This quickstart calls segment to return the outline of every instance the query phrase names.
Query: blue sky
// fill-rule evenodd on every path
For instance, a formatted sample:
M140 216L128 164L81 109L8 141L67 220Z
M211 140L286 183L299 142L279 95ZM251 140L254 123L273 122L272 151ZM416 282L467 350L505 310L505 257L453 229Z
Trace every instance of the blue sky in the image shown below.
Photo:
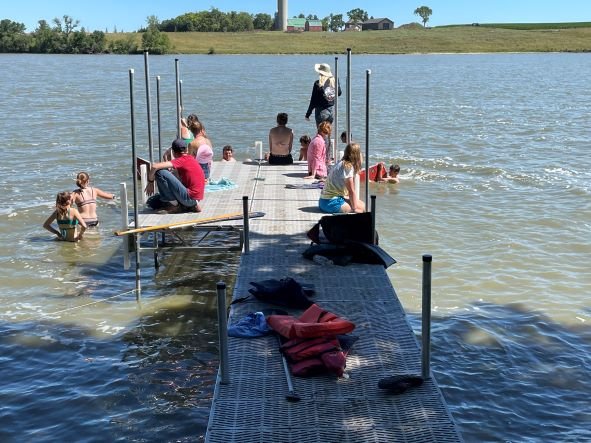
M288 17L302 13L315 15L322 18L330 14L342 14L346 20L346 12L357 7L367 11L370 16L389 18L395 22L395 26L421 20L412 13L417 7L425 5L432 9L433 13L428 24L432 26L478 22L482 23L555 22L591 21L591 0L380 0L338 0L330 2L314 0L288 0ZM4 0L0 9L0 19L9 19L26 25L28 33L33 31L41 19L51 22L53 18L68 15L80 22L80 26L89 30L134 31L145 25L147 16L154 15L161 20L173 18L184 13L210 9L214 7L224 12L237 11L274 14L277 4L277 0L197 0L189 2L174 2L159 0Z

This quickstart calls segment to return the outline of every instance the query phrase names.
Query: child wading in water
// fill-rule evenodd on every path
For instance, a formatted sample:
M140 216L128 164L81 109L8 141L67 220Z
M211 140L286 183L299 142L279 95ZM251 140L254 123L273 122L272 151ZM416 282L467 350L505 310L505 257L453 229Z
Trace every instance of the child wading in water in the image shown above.
M85 172L78 172L76 179L76 183L79 189L73 192L73 202L75 202L82 217L88 227L94 227L99 225L99 221L96 210L96 199L99 197L104 199L113 200L115 196L98 188L89 186L90 182L89 174Z
M43 226L45 229L57 235L59 240L74 242L81 240L86 228L86 223L80 214L77 209L71 207L72 199L72 194L69 192L61 192L57 194L56 203L56 209L45 222ZM56 219L59 230L57 230L50 224ZM78 233L78 225L80 225L80 233Z

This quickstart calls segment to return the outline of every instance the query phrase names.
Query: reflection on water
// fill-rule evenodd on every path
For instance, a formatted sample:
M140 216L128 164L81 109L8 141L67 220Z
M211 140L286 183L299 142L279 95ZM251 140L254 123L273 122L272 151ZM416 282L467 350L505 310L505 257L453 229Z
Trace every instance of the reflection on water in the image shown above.
M591 293L589 232L591 216L591 163L588 146L591 59L585 54L485 54L416 56L354 56L352 66L352 132L355 140L365 141L365 69L371 69L370 160L402 165L400 185L371 184L370 192L377 195L379 243L399 262L387 271L415 327L419 331L421 254L433 254L433 370L466 441L588 441L589 410L590 313L585 295ZM120 240L111 234L120 227L119 201L99 203L100 233L74 245L55 241L40 227L52 210L57 191L73 189L76 171L88 171L99 188L117 193L121 182L131 183L129 86L128 69L136 69L137 147L147 157L146 115L142 56L31 56L1 54L0 88L6 92L0 105L0 150L7 161L0 163L0 277L0 364L3 380L0 438L4 441L75 441L79 440L196 441L204 434L217 366L215 283L224 279L231 291L239 260L235 253L166 253L157 272L149 254L142 255L142 297L136 300L134 270L124 271ZM184 104L204 121L218 156L222 145L232 144L238 160L254 157L254 140L265 140L278 112L286 112L296 137L314 133L315 126L303 118L315 74L312 66L325 56L186 56L182 58ZM175 135L174 56L151 57L151 75L161 75L162 141L166 146ZM22 121L41 122L41 127L25 128Z

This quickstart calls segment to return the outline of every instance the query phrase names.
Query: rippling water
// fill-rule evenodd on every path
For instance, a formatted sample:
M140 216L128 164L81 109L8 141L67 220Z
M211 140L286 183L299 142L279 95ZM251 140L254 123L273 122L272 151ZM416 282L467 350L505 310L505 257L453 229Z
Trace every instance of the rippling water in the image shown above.
M591 162L588 157L591 60L587 54L491 54L467 55L353 56L352 138L365 141L365 69L370 69L370 160L401 164L401 185L372 185L370 193L378 195L378 226L382 246L399 261L388 272L417 332L420 328L421 254L433 254L433 370L466 441L591 441L590 363L591 347L588 264L591 259ZM3 380L0 437L3 441L129 440L134 441L196 441L204 434L217 366L214 283L222 278L232 285L238 258L228 254L196 256L187 253L165 256L159 272L145 259L141 303L135 301L133 272L123 271L120 242L109 234L118 227L119 211L115 203L101 203L102 233L77 245L56 242L40 227L52 208L56 192L73 188L75 172L87 169L95 186L117 192L119 182L131 183L129 69L134 68L138 146L147 157L144 64L142 56L54 56L0 55L2 101L0 105L0 147L4 160L0 166L0 236L2 240L0 308L0 367ZM241 159L254 156L253 141L264 140L278 112L287 112L297 136L313 132L313 124L303 119L314 77L313 63L334 61L331 56L181 56L180 65L185 109L199 115L218 149L230 142ZM161 76L162 144L166 146L174 136L174 56L150 57L150 77ZM346 57L339 56L339 72L346 72Z

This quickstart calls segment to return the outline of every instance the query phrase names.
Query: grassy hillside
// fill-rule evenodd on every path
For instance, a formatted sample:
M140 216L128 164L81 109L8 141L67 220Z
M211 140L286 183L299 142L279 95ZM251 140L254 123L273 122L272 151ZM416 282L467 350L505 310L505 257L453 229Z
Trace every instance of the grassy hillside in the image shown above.
M422 53L521 52L591 52L591 22L586 27L570 26L559 28L559 24L541 26L530 23L526 29L507 29L506 25L490 25L439 27L428 29L396 29L389 31L366 31L362 32L316 33L310 32L300 33L264 32L242 33L168 33L176 53L195 54L323 54L343 53L349 46L354 53L391 54ZM108 34L107 39L124 39L126 34ZM142 34L134 34L140 43Z

